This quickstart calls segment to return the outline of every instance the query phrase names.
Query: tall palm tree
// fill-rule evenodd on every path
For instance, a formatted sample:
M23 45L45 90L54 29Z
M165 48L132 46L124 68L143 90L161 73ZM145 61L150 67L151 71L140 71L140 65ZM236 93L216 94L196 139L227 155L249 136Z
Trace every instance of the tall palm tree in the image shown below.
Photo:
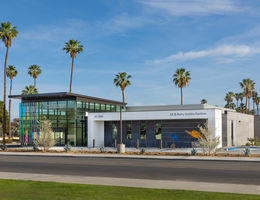
M190 71L186 71L186 69L182 68L178 68L175 73L174 75L173 73L173 80L174 84L180 88L181 88L181 105L183 105L183 87L187 87L185 86L189 85L191 79L190 75Z
M206 99L202 99L201 102L201 104L207 104L207 100Z
M36 88L32 85L28 85L30 86L25 86L25 88L26 89L22 90L22 95L37 94L38 94L38 92L37 88Z
M76 59L77 55L78 54L82 52L83 52L83 45L80 44L80 41L76 40L69 40L69 41L65 43L65 47L62 49L66 51L66 53L70 54L70 56L72 59L71 73L70 82L70 86L69 91L71 94L72 83L73 73L74 59Z
M131 83L129 79L131 78L131 75L127 75L127 73L125 72L121 72L123 73L119 73L115 75L114 83L116 87L120 87L121 88L123 104L125 104L125 96L124 92L126 88L126 87L131 85ZM120 106L120 144L122 144L122 106Z
M225 97L224 99L227 103L227 106L228 108L233 101L233 99L235 95L233 92L228 92Z
M41 68L39 67L41 66L35 65L31 65L28 69L28 73L32 78L33 76L34 82L34 88L36 88L36 80L38 77L42 72Z
M17 76L18 73L16 69L13 65L9 65L7 69L7 77L11 78L10 79L10 90L9 94L11 97L12 91L12 82L13 78ZM9 138L11 138L11 98L9 98Z
M257 97L255 101L257 109L257 116L259 113L259 107L260 101L260 97Z
M7 64L9 49L10 48L12 44L12 40L18 35L18 31L15 29L17 28L16 26L12 26L10 22L2 23L1 22L0 31L0 39L3 41L6 48L6 53L4 67L4 87L3 112L3 145L5 145L6 124L6 112L5 114L6 106L6 72Z
M240 103L243 103L244 94L243 93L239 93Z
M248 99L250 96L252 92L253 90L254 92L254 86L255 82L254 84L253 80L249 79L243 79L241 83L240 81L240 85L243 90L243 93L246 98L245 109L245 113L247 113L248 103Z
M253 113L255 113L255 103L258 96L258 93L255 91L254 90L252 95L253 105Z
M234 96L236 100L237 104L236 108L237 106L238 108L238 102L240 99L240 93L235 93Z

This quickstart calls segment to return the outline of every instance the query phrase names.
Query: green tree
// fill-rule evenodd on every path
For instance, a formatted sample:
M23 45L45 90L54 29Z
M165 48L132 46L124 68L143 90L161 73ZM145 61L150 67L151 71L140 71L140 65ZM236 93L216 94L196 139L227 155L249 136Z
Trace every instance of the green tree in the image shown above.
M186 69L182 68L178 68L175 73L174 75L173 73L173 80L174 84L180 88L181 90L181 105L183 105L183 87L187 87L185 86L189 85L191 79L190 75L190 71L186 71Z
M259 107L260 101L260 97L257 97L255 101L257 109L257 116L259 113Z
M33 76L34 82L34 88L36 88L36 80L38 77L42 72L41 68L39 67L41 66L35 65L31 65L28 69L28 73L32 78Z
M30 86L25 86L25 88L26 89L22 90L22 95L37 94L38 94L38 92L37 88L36 88L32 85L28 85Z
M9 49L12 45L12 40L18 35L18 31L15 29L17 28L16 26L12 26L10 22L3 22L2 24L1 22L0 33L0 39L3 41L6 48L6 53L4 67L4 90L3 109L3 126L2 124L3 132L3 145L5 145L5 136L7 128L6 125L7 119L5 109L6 111L6 74L7 64Z
M114 83L116 87L120 87L121 88L123 104L125 104L125 94L124 94L126 87L131 85L131 83L129 79L131 78L131 75L127 75L127 73L125 72L121 72L123 73L119 73L115 75ZM122 144L122 106L120 106L120 144Z
M240 81L240 85L243 90L243 93L246 98L245 109L245 113L247 113L248 103L248 99L251 98L252 93L254 90L254 86L255 84L253 80L249 79L243 79L241 83Z
M236 104L237 102L236 107L238 107L239 103L238 105L240 98L240 93L235 93L234 96L236 100Z
M207 100L206 99L202 99L201 102L201 104L207 104Z
M18 73L16 69L13 65L9 65L7 69L7 77L11 78L10 79L10 90L9 94L11 97L12 93L12 84L13 78L17 76ZM9 138L11 138L12 131L11 130L11 98L9 98Z
M253 105L253 111L255 114L255 106L256 100L258 96L258 93L255 91L254 90L252 95Z
M226 94L226 95L224 99L227 103L225 106L227 108L231 108L231 103L233 103L233 100L235 99L233 99L235 95L233 92L229 92L227 93Z
M3 120L4 122L3 117L3 103L4 105L3 101L0 101L0 127L3 127ZM6 108L5 113L5 115L7 120L6 121L6 129L8 132L9 128L9 121L8 112ZM2 133L3 133L2 129L1 132ZM3 134L0 135L3 136Z
M77 55L78 54L82 52L83 52L83 45L80 44L80 41L76 40L69 40L69 41L65 43L65 47L62 49L65 50L67 54L70 54L70 56L72 59L71 73L70 82L70 86L69 91L71 94L72 88L73 71L74 63L74 59L76 59Z

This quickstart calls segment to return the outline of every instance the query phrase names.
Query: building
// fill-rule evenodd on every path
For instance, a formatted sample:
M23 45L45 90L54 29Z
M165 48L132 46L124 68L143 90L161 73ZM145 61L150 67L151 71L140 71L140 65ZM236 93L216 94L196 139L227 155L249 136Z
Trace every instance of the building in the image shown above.
M66 144L69 144L73 146L87 146L87 122L85 116L87 112L120 112L120 106L123 106L123 111L125 108L121 102L108 100L70 93L63 92L61 93L51 93L27 95L13 95L9 97L11 98L21 99L20 108L20 126L19 131L21 144L31 145L38 136L39 134L39 121L45 118L51 121L56 141L56 145L62 146Z
M93 147L93 143L98 147L114 147L118 143L120 135L119 132L119 111L122 106L123 130L123 143L128 147L149 147L180 148L192 147L192 145L197 139L187 132L199 131L198 126L208 124L210 128L214 130L214 134L220 138L221 143L218 147L243 145L247 142L247 138L254 137L254 116L235 112L235 111L205 104L183 105L142 106L126 106L121 102L75 94L66 93L53 93L29 95L14 95L10 97L21 99L20 110L20 140L22 144L31 144L38 137L39 131L39 121L45 117L51 120L57 145L63 146L68 143L73 146L84 146Z

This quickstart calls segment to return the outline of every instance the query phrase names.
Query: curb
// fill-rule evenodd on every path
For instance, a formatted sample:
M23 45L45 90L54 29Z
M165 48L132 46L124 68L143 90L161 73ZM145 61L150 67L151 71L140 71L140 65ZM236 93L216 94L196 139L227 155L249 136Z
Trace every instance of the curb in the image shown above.
M260 158L240 157L219 157L199 156L166 156L146 155L136 155L108 154L72 154L66 153L68 154L62 153L30 153L26 152L26 153L22 152L18 153L14 152L0 152L0 157L1 155L6 156L32 156L53 157L67 157L88 158L115 158L136 159L148 159L169 160L192 160L197 161L195 160L202 161L233 161L260 162Z

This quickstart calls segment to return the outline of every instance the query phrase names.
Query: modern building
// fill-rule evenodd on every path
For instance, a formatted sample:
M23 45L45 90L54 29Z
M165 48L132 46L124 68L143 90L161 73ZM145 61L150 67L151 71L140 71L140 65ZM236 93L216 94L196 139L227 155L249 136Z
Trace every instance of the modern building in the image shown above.
M119 128L120 108L122 108L123 130L123 143L128 147L149 147L180 148L192 147L193 142L198 139L189 133L199 131L198 126L207 124L214 131L214 135L220 138L220 143L219 147L243 145L247 142L247 138L254 137L254 116L235 112L234 110L222 108L205 104L183 105L140 106L126 106L121 102L64 92L62 93L54 93L27 95L14 95L9 97L21 99L20 110L20 139L21 143L30 145L39 136L39 121L44 118L49 119L52 123L56 145L64 145L68 143L73 146L84 146L93 147L93 143L98 147L114 147L120 140Z

